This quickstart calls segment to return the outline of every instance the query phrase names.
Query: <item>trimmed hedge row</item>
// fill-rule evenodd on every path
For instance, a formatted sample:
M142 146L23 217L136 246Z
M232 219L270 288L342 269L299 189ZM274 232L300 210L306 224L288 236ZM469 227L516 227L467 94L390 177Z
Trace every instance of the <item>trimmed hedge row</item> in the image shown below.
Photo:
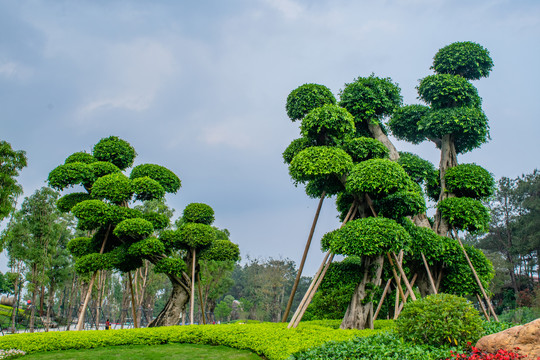
M55 332L11 335L0 337L0 349L18 349L29 353L73 349L87 349L99 347L121 345L156 345L168 343L184 343L222 345L240 349L250 350L271 360L279 360L286 359L292 354L333 341L337 342L350 340L357 336L362 337L372 335L390 327L390 323L383 321L376 321L376 330L336 330L340 320L330 321L322 321L301 323L296 329L287 329L287 324L279 323L208 325L177 326L153 328L100 331L85 331Z

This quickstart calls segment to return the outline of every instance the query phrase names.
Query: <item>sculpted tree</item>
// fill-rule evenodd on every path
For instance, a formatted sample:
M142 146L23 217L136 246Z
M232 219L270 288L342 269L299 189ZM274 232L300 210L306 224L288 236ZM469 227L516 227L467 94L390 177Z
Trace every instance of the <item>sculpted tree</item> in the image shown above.
M71 211L78 220L78 228L88 232L88 236L74 239L68 243L68 248L76 258L76 270L81 273L92 273L89 289L80 312L78 329L82 329L85 311L98 270L113 269L129 274L142 265L142 260L147 259L155 265L154 271L164 273L172 283L172 292L164 309L149 326L165 326L177 324L181 314L190 298L194 277L198 270L196 257L214 259L236 259L239 254L238 246L229 241L219 241L215 239L215 233L209 224L213 221L213 210L205 204L189 204L184 214L188 222L178 230L165 230L169 225L169 219L166 215L152 211L143 212L129 207L133 204L162 198L167 193L176 193L181 187L180 179L171 171L164 167L153 164L140 164L131 169L129 177L122 173L132 166L136 153L131 145L118 137L112 136L100 140L94 147L92 153L79 152L69 156L63 164L51 171L48 180L51 187L61 190L74 186L81 186L86 191L66 194L57 201L58 208L66 212Z
M364 276L356 288L342 323L342 328L357 328L372 327L374 289L382 285L384 258L388 258L395 287L405 302L408 296L416 299L405 272L417 274L419 290L423 295L443 290L463 295L481 293L493 275L493 270L484 255L473 248L463 248L457 231L482 232L487 230L489 214L479 201L492 193L493 181L489 173L475 164L457 165L457 154L471 150L488 140L487 120L480 108L481 101L474 86L468 81L488 74L493 64L486 50L474 43L457 43L442 49L435 57L434 68L437 74L422 79L418 88L420 97L431 106L415 105L403 106L399 87L390 80L372 76L356 79L341 91L338 105L348 111L341 118L352 118L354 129L336 115L328 116L328 109L336 106L330 102L316 103L322 85L304 85L290 94L287 100L287 112L293 121L301 119L301 138L293 141L283 154L293 181L305 184L308 195L337 194L337 204L343 226L323 237L322 246L330 254L339 254L360 257ZM438 174L433 165L415 155L407 153L400 154L387 136L387 125L398 138L417 143L430 138L441 150L441 163ZM433 228L427 216L424 191L438 202L436 219ZM330 263L321 266L308 293L315 291ZM301 305L290 322L295 326L302 313ZM465 266L473 276L467 279L458 275ZM403 292L400 282L405 284L410 295ZM290 104L302 106L296 112ZM385 293L392 280L388 279ZM300 94L303 98L291 101ZM442 251L433 254L435 247Z

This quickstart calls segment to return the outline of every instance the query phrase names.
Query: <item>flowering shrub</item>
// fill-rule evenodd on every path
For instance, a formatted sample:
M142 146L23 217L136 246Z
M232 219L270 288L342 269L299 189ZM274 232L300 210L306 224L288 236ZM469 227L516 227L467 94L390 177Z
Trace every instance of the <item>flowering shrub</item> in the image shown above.
M0 350L0 359L13 359L24 356L26 354L24 351L15 349L11 349L7 350Z
M462 354L455 352L451 351L451 358L445 360L461 359L472 360L503 360L524 359L528 357L520 354L505 350L502 349L498 350L496 354L492 354L484 352L477 348L472 346L469 354ZM517 347L516 350L520 350ZM467 343L470 345L472 343ZM540 357L537 358L540 359Z

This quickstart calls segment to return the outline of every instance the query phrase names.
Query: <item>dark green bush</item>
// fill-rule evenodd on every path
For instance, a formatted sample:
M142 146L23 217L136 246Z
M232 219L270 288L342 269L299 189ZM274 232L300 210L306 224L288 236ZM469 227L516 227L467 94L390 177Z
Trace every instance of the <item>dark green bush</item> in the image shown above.
M162 198L165 194L164 188L156 181L146 176L138 178L132 180L132 190L135 195L135 199L143 201Z
M346 188L349 193L367 193L375 195L386 195L401 190L405 190L411 180L403 168L399 164L388 159L371 159L355 165L350 172L347 178Z
M301 127L300 127L302 136L311 140L317 145L327 145L332 146L337 144L338 140L347 137L353 136L355 132L354 118L348 111L341 107L334 105L324 105L309 112L302 121Z
M152 223L154 230L161 230L166 228L169 226L170 222L169 218L165 215L153 212L149 212L151 213L144 213L142 214L142 218Z
M448 294L440 293L435 295L431 295L413 302L408 302L396 322L396 333L406 341L416 344L421 344L437 346L466 346L468 342L476 343L483 333L482 320L479 313L469 301L464 298Z
M85 274L92 273L98 270L107 269L112 268L112 264L108 261L106 254L92 253L91 254L80 256L76 261L74 267L77 273L81 274Z
M336 176L340 177L349 171L353 164L351 157L344 150L333 147L321 146L307 148L299 152L292 160L289 167L289 172L292 178L297 182L304 182L327 176Z
M214 216L214 210L208 205L201 203L189 203L185 208L183 212L183 220L187 223L199 223L203 224L210 225L214 222L215 217Z
M490 56L489 51L477 43L467 41L465 42L456 42L444 47L437 52L434 58L432 69L437 73L444 74L460 75L469 80L476 80L482 77L487 77L493 66L493 62Z
M371 159L378 158L388 158L389 154L388 148L381 142L379 140L367 137L359 137L351 139L347 139L341 142L340 147L348 153L351 157L354 162L360 162Z
M122 173L112 173L99 178L95 181L92 187L92 197L100 199L105 199L115 204L121 204L130 200L133 194L133 189L131 180Z
M436 172L434 165L430 162L421 158L414 154L406 152L399 152L400 156L397 162L400 164L412 180L419 184L427 182L430 176L433 176L433 173Z
M154 272L168 274L177 276L182 278L182 272L187 270L187 267L184 261L180 258L175 258L167 257L160 260L156 263L154 268Z
M240 251L238 245L233 243L229 240L215 240L210 247L204 250L200 255L200 259L208 260L221 261L238 261L239 259Z
M80 257L85 255L93 251L92 244L92 239L88 237L77 237L70 240L67 245L68 250L72 255L76 257Z
M216 234L214 230L211 226L205 224L199 223L186 223L180 230L180 241L183 246L188 249L196 248L197 249L203 248L211 244L216 238Z
M309 139L302 137L292 141L282 154L284 161L285 164L290 164L290 163L296 154L297 154L301 151L311 146L314 146L313 142Z
M395 111L388 123L390 129L393 135L398 139L410 142L417 145L427 139L424 133L418 130L418 124L422 118L428 113L429 107L422 105L414 104L416 105L409 105L401 107Z
M78 222L77 227L82 230L92 230L96 229L100 226L105 224L108 222L109 212L109 206L101 201L99 200L86 200L79 203L72 208L72 212L74 216L78 218Z
M148 256L164 254L165 252L165 246L161 241L156 238L151 237L139 241L133 244L129 248L129 254L133 256L139 256L148 257Z
M49 173L48 178L48 182L49 186L57 190L63 190L68 187L76 185L85 185L93 181L93 175L91 169L88 164L80 162L74 162L58 166Z
M94 177L94 180L106 175L116 173L120 173L121 171L118 167L113 164L109 162L101 161L97 161L90 164L89 165L90 168Z
M84 152L77 152L67 157L64 163L66 164L71 163L78 162L88 164L90 164L97 161L91 154Z
M311 111L326 104L336 104L336 99L330 90L325 86L317 84L304 84L294 90L288 95L286 105L286 111L289 118L293 121L300 120Z
M426 211L426 206L424 198L421 193L408 191L399 191L395 193L376 201L375 203L379 216L389 217L396 220L406 216L413 216Z
M422 79L417 87L419 98L427 103L435 110L440 109L456 107L479 107L481 104L481 100L475 87L463 77L449 74L437 74L435 75L430 75Z

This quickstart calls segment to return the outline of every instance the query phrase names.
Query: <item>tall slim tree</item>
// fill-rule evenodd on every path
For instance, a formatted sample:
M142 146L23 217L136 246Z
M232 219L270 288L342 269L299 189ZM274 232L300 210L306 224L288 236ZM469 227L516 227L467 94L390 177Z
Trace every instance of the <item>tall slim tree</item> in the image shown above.
M13 150L10 144L4 140L0 140L0 221L6 217L14 208L17 196L22 194L22 187L17 183L16 178L19 174L19 171L27 165L27 160L25 152L20 150L18 151Z

